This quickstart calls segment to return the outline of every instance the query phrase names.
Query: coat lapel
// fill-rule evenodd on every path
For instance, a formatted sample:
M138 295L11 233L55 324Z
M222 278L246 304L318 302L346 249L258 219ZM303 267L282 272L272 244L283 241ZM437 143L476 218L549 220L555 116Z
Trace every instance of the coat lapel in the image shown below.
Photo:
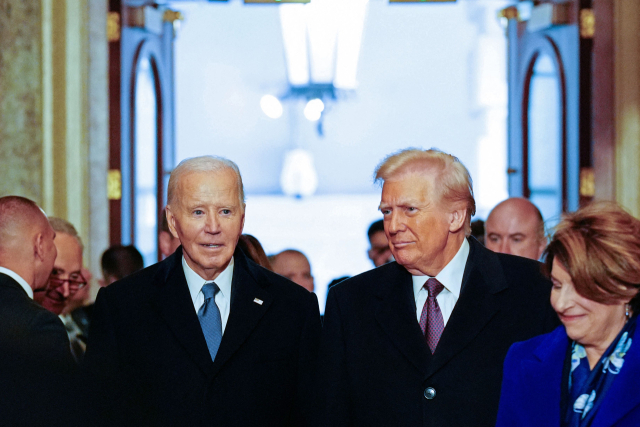
M379 299L376 309L375 316L379 324L392 342L405 357L424 375L426 373L432 356L427 346L415 314L415 300L413 292L411 275L400 265L394 263L384 267L387 271L380 280L377 293Z
M474 239L469 239L470 251L464 273L460 296L449 319L438 344L428 371L428 376L433 375L462 350L479 334L499 310L494 295L508 287L502 268L495 254L484 248Z
M208 349L190 294L182 266L182 252L180 247L175 253L164 261L153 279L155 292L151 293L150 299L172 332L175 338L184 348L205 375L210 375L213 370L213 364Z
M592 427L608 427L613 426L623 417L640 405L640 393L638 393L638 378L640 378L640 343L632 343L623 366L618 376L611 385L593 421Z
M273 298L270 293L261 286L255 278L262 273L253 270L240 250L236 250L234 257L234 267L232 283L230 314L220 346L214 362L211 375L215 376L229 359L241 346L249 336L271 305Z
M569 342L563 327L560 327L545 337L533 352L533 356L522 360L521 365L521 376L523 385L531 397L530 401L522 403L530 406L526 413L535 413L536 424L549 427L560 426L561 414L561 386L565 358Z

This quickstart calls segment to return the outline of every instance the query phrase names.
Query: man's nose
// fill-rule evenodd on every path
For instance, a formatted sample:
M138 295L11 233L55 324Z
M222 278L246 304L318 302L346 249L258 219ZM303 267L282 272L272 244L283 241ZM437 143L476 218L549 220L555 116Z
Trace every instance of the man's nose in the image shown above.
M503 239L501 242L499 250L500 253L509 254L511 254L510 246L509 241L508 239Z
M219 219L216 214L207 216L206 225L205 231L211 233L215 233L219 232L220 228L220 224Z
M58 288L58 290L65 298L69 297L70 294L69 283L67 280L62 286Z
M388 222L387 231L392 235L402 230L403 226L402 220L398 212L394 211L388 215L390 216Z

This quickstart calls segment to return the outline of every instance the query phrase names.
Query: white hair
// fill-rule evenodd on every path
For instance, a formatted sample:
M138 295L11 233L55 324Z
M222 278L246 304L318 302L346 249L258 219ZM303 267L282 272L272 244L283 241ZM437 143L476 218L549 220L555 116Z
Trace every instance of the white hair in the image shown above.
M209 155L185 159L180 162L176 168L171 173L168 185L168 205L172 205L175 201L178 185L180 180L183 175L194 172L208 172L225 170L226 169L231 170L236 174L237 180L239 200L242 207L245 202L243 185L241 175L238 166L231 160L222 157Z

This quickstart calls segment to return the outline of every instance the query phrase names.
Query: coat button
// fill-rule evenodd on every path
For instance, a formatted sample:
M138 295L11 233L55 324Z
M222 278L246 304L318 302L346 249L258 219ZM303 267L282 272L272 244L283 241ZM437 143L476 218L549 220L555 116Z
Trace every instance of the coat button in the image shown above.
M424 397L429 400L430 400L434 399L436 395L436 390L433 388L431 387L427 387L424 392Z

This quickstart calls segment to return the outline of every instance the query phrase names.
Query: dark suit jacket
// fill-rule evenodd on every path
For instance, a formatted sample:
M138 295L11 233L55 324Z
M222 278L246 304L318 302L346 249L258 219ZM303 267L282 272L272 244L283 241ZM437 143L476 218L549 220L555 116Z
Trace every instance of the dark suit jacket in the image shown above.
M236 249L229 318L215 361L211 360L205 339L190 296L182 265L182 250L178 249L171 257L100 290L96 300L85 362L87 374L94 386L92 400L101 404L91 411L99 418L91 424L147 426L306 426L311 396L321 329L317 297L290 281L257 265Z
M561 326L551 333L520 343L514 344L507 355L504 366L504 376L497 427L535 427L542 426L549 427L560 426L561 412L561 385L564 363L569 344L565 329ZM593 427L640 427L640 342L633 342L624 359L624 364L618 376L613 382L596 414L591 425Z
M320 372L324 425L333 427L352 426L439 426L454 427L493 426L496 420L501 385L503 360L511 344L551 330L558 323L549 303L550 283L540 274L540 263L515 256L495 254L470 237L470 252L465 268L460 296L444 330L435 353L431 355L416 318L416 309L411 276L402 266L394 262L359 275L337 285L330 291L325 312Z
M33 301L19 284L9 276L0 273L0 426L58 426L68 423L68 403L71 399L70 392L71 376L75 365L70 352L69 342L65 328L59 318Z

